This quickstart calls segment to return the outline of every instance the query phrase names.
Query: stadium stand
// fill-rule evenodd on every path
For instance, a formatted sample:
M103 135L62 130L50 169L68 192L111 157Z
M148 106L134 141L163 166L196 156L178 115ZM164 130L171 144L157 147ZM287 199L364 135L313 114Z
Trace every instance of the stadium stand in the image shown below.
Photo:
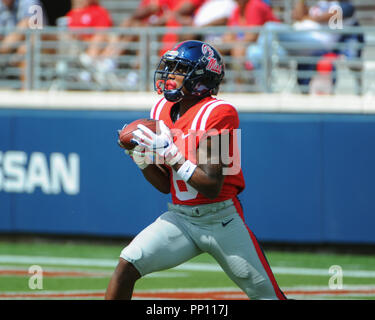
M375 4L373 0L352 0L351 3L355 6L356 10L356 14L361 24L365 26L370 25L375 25ZM287 23L292 23L292 10L294 1L290 0L272 0L270 1L275 13L279 19ZM310 6L317 2L316 0L307 0L306 4Z
M100 0L100 4L111 13L114 27L110 30L111 34L138 35L138 40L131 43L129 53L124 54L119 57L119 67L113 73L116 83L105 80L97 81L94 76L88 75L92 70L87 70L79 62L78 57L85 49L85 43L76 43L74 47L66 38L67 33L64 18L56 19L58 27L45 27L41 30L24 30L28 53L24 57L26 67L22 82L20 76L20 70L7 64L8 56L0 55L1 72L0 79L0 89L65 90L117 91L139 91L152 90L153 69L158 60L161 47L159 39L168 30L162 27L142 28L119 28L118 26L124 19L132 14L139 4L139 0ZM277 52L278 40L273 38L272 45L268 50L263 62L264 66L260 75L266 79L268 84L264 87L252 82L234 84L234 73L230 66L233 59L229 54L224 57L227 64L226 82L222 86L222 92L299 92L299 88L295 84L298 72L296 65L300 61L309 61L314 64L318 63L319 59L306 56L295 57L287 56L281 58ZM364 92L375 90L372 80L374 74L375 56L375 5L372 0L351 0L357 10L356 14L364 30L366 42L363 47L362 61L351 61L351 63L363 63L363 70L354 73L349 70L347 61L340 59L335 62L337 77L335 92L355 93L355 77L362 77L366 78ZM285 23L290 24L292 17L293 1L287 0L271 0L272 8L279 19ZM226 31L226 27L192 28L178 29L180 34L197 34L202 37L214 33L220 33ZM225 45L218 41L213 44L225 50ZM345 29L352 33L359 32L358 29ZM312 4L316 1L306 0L307 4ZM250 71L244 68L244 72L249 73L251 79ZM258 28L250 30L254 32L259 32ZM0 34L6 31L0 29ZM246 61L237 61L242 64Z
M357 16L361 24L361 25L365 26L374 25L375 23L375 4L373 0L352 0L352 2L356 8Z
M140 0L128 0L124 1L118 0L101 0L101 2L102 6L106 8L111 14L113 21L114 25L120 25L122 21L130 16L135 10L138 7Z

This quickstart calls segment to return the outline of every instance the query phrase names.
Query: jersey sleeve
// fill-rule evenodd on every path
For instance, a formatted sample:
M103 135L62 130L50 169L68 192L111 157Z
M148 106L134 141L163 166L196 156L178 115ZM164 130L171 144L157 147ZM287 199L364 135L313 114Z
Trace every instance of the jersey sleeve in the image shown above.
M221 162L224 164L225 175L235 175L241 172L240 142L239 119L238 112L232 105L224 104L225 105L220 105L213 109L207 120L205 133L200 137L199 146L207 138L212 138L211 143L211 153L215 155L220 155ZM218 139L215 137L221 137Z
M224 132L232 131L239 127L239 118L238 113L234 106L227 104L223 104L225 105L220 105L213 109L208 116L206 122L205 129L208 135L214 135L221 134Z

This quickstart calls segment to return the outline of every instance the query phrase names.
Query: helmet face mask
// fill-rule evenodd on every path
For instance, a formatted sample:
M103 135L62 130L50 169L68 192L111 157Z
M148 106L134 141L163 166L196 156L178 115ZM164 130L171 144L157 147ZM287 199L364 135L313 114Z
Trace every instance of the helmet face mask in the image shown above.
M167 79L169 74L179 75L181 76L185 76L191 71L191 67L187 66L189 65L184 64L180 61L171 60L167 60L162 58L158 68L157 72L160 73L163 79Z
M183 42L177 45L171 50L165 53L161 59L154 75L154 86L158 93L163 93L166 99L173 102L179 102L186 94L194 96L205 97L213 94L217 94L220 83L224 76L224 65L220 54L212 47L204 42L192 40ZM182 84L178 89L168 84L168 80L171 74L184 77Z

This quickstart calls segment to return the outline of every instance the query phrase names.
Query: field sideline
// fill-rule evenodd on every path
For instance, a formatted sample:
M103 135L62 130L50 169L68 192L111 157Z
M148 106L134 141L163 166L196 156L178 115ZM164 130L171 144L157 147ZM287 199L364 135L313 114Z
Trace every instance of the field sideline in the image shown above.
M0 241L0 299L102 299L110 277L116 264L122 245L82 244L67 242L58 243L38 242L12 242ZM375 299L375 255L361 255L322 253L271 251L265 251L271 267L281 288L290 299ZM247 298L225 274L209 255L203 254L182 265L172 269L148 275L137 282L133 299L197 299L242 300ZM37 280L34 274L28 269L32 266L38 266L42 272L42 281Z

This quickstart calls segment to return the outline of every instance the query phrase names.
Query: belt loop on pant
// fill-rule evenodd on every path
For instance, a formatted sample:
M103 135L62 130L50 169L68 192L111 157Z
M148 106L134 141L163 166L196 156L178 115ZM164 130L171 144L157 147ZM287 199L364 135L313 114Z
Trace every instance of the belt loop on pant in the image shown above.
M193 215L196 216L200 216L201 215L199 209L200 208L195 207L193 208L192 209Z

